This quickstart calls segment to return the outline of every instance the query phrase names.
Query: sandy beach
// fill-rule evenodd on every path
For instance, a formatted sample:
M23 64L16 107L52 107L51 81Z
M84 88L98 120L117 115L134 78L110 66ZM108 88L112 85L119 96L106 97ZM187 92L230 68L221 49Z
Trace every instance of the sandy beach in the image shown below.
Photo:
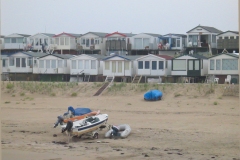
M157 160L205 160L209 159L226 160L239 160L240 156L239 139L240 141L239 120L239 85L232 86L228 89L229 85L193 84L186 84L182 83L176 84L127 84L117 83L105 91L99 96L93 96L103 83L80 83L67 85L54 83L49 83L41 84L37 82L10 82L15 86L8 85L8 82L1 82L1 115L2 137L1 141L2 149L2 160L14 160L18 159L27 160L77 160L81 159L88 160ZM103 138L108 129L100 131L98 139L85 138L81 139L77 138L71 138L68 144L68 138L66 134L62 134L60 128L53 128L53 123L57 120L57 116L67 112L68 106L79 107L88 107L92 110L98 110L109 115L108 124L129 124L133 130L127 139L113 139ZM149 102L143 100L143 94L150 89L157 89L163 91L163 100ZM75 97L73 93L77 93Z

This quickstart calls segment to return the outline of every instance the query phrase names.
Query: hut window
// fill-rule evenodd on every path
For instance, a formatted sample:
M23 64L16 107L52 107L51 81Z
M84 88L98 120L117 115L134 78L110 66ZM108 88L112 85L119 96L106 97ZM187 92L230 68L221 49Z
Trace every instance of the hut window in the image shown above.
M10 57L9 60L9 66L14 66L14 57Z
M58 60L58 68L62 68L63 66L62 62L64 62L62 60Z
M230 39L234 39L234 36L230 36Z
M85 44L85 39L83 38L81 38L81 44L85 45L83 44Z
M171 42L172 47L176 47L176 40L177 39L173 38L172 37Z
M83 69L83 60L78 60L78 69Z
M165 68L168 68L168 61L165 61Z
M143 61L139 61L138 64L138 69L143 69Z
M171 70L174 70L181 71L179 70L184 71L186 70L186 60L173 60L172 64L173 62L173 69Z
M177 47L180 47L180 39L177 39Z
M69 38L67 37L65 37L65 45L69 45Z
M124 64L125 66L125 70L129 70L129 62L127 61L126 60Z
M224 39L229 39L229 37L224 37Z
M152 70L156 70L157 68L157 61L152 61Z
M159 69L164 69L164 62L163 61L159 61Z
M116 62L114 60L112 63L112 72L115 73L116 73Z
M91 41L91 45L94 45L94 39L92 37Z
M89 44L89 39L86 39L86 45L88 48Z
M44 39L44 45L48 45L48 39Z
M89 69L89 60L85 60L85 69Z
M16 38L16 42L19 43L23 43L23 38Z
M200 69L199 66L199 60L195 60L195 65L194 63L195 67L194 65L195 69L195 70L199 70Z
M212 35L212 42L215 43L216 43L216 35Z
M106 61L105 64L105 70L109 70L110 68L109 61Z
M238 59L223 59L222 62L222 70L238 70Z
M72 60L72 69L76 69L76 60Z
M16 67L20 67L20 58L16 58Z
M140 38L135 38L134 41L134 48L137 49L142 49L143 48L142 45L142 39Z
M64 45L64 37L61 37L60 40L60 45Z
M119 61L118 64L118 73L121 73L122 71L122 62Z
M36 47L39 43L38 42L38 38L37 39L36 37L35 42Z
M214 62L214 60L210 60L210 70L214 70L215 66L214 68L215 63L214 65L215 60Z
M4 38L4 43L11 43L10 40L10 38Z
M96 69L96 61L95 60L91 60L91 69Z
M51 60L51 68L57 68L56 65L56 60Z
M49 70L50 66L50 60L46 60L46 68L48 68Z
M16 43L16 38L11 38L11 43Z
M26 58L22 58L21 64L22 62L22 67L26 67Z
M32 57L28 57L28 66L32 66L33 62L33 61Z
M95 44L99 44L99 39L97 38L95 38Z
M4 67L8 67L7 63L7 59L3 59L2 67L3 66Z
M149 61L145 61L145 69L149 69Z
M216 70L221 70L221 61L222 60L218 59L216 61Z
M219 37L219 39L222 39L222 37Z
M188 70L193 70L193 60L189 60L188 63Z
M39 62L39 66L40 68L44 68L44 60L40 60Z
M149 46L149 38L143 38L143 47L146 48L144 47Z
M56 38L55 40L55 44L59 45L59 38Z
M236 36L236 39L239 39L239 36Z

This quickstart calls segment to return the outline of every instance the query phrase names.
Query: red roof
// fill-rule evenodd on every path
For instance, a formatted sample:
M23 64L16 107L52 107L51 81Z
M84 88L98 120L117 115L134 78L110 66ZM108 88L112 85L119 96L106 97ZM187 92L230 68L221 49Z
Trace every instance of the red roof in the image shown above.
M158 56L167 60L169 60L173 59L173 57L166 55L155 55Z
M115 34L118 34L124 37L126 37L126 35L118 32L113 32L115 33L108 34L104 37L108 37Z

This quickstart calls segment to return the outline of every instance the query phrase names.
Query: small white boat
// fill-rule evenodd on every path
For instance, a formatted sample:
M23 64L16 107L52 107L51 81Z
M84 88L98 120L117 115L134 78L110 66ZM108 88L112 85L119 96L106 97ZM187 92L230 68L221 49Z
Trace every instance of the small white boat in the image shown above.
M112 126L109 131L105 133L105 138L109 138L118 137L124 138L128 137L131 132L131 127L127 124L123 124L116 126Z
M80 137L83 135L92 135L94 139L95 138L98 138L98 130L106 127L106 124L108 119L108 115L106 114L100 114L98 115L86 118L77 121L71 122L73 121L68 121L67 124L65 124L61 126L62 130L62 133L66 131L69 133L71 134L69 135Z

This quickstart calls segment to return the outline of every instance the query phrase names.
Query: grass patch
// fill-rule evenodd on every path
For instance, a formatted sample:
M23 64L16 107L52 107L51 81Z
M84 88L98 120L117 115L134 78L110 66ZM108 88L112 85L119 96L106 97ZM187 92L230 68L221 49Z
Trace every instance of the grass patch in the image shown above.
M176 97L183 96L181 94L177 93L175 93L174 97Z
M54 97L55 96L57 95L54 93L49 94Z
M14 93L12 96L13 97L15 97Z
M14 88L14 84L8 83L6 87L8 89L13 89Z
M6 101L5 104L7 104L12 103L10 101Z
M75 92L71 94L72 97L76 97L77 96L77 92L76 94Z
M25 94L26 93L22 92L21 91L20 96L24 96Z
M131 103L127 103L127 105L131 105Z
M222 96L221 96L219 97L218 98L218 99L222 99Z
M212 104L217 105L218 105L218 101L217 103L216 101Z

